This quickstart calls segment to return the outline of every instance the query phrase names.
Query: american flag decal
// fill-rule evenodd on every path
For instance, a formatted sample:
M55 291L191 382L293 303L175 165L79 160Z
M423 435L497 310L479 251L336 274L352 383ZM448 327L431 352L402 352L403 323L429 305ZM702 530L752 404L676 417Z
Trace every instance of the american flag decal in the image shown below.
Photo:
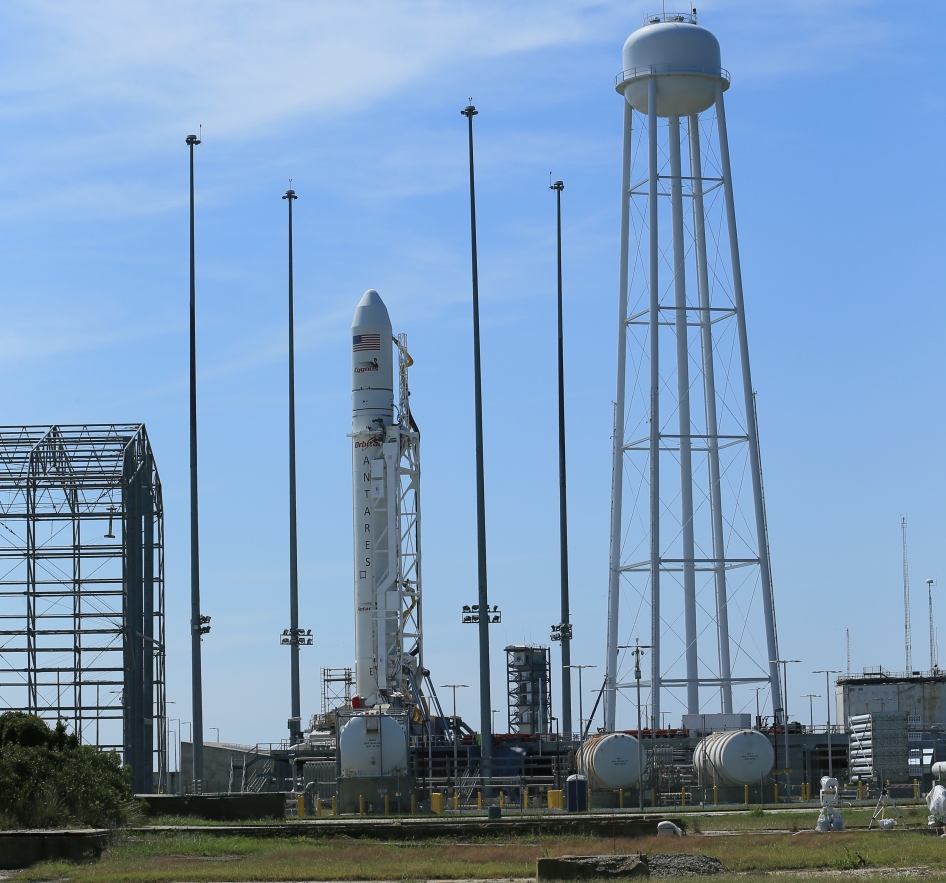
M353 335L353 352L364 351L379 351L381 347L380 344L380 334L363 334L359 335Z

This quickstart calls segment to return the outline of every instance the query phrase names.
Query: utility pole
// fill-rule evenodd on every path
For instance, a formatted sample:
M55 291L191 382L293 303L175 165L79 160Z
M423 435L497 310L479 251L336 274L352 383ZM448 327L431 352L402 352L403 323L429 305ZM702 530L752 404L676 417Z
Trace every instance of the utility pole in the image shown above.
M810 730L813 731L813 698L821 698L819 694L804 694L802 698L809 698L810 714Z
M473 118L478 112L471 103L460 112L468 119L471 232L472 289L474 360L475 448L476 466L478 603L480 614L478 623L479 633L480 720L481 732L481 761L483 777L488 781L492 775L492 738L490 684L489 629L487 577L484 457L483 432L478 279L478 266L476 236Z
M563 322L562 234L561 217L561 195L565 185L561 180L551 183L550 188L556 192L557 224L557 277L558 359L559 473L560 501L559 513L560 527L560 572L561 618L558 630L561 642L562 680L562 727L565 732L571 732L572 723L571 716L570 647L571 633L569 598L567 532L566 461Z
M192 677L192 700L193 734L192 738L194 791L200 793L203 776L203 744L201 646L202 634L210 630L200 612L199 564L197 422L196 359L196 315L194 147L202 142L196 135L188 135L186 139L190 155L190 369L189 376L190 398L190 461L191 599Z
M838 670L817 670L812 672L817 674L824 673L826 677L827 730L828 740L828 763L829 777L833 777L832 739L831 728L831 702L830 675L840 673Z
M935 673L938 669L938 656L936 648L932 599L932 586L936 584L932 578L927 578L926 583L928 588L929 604L929 620L930 642L930 669L931 673Z
M298 198L291 186L283 196L288 205L288 317L289 349L289 544L290 560L289 565L290 613L291 703L291 715L289 721L290 744L296 744L301 734L301 714L299 645L297 526L296 491L295 411L294 390L294 300L293 251L293 202Z
M579 725L579 729L580 743L583 744L585 731L583 713L583 700L582 677L582 670L589 668L597 668L598 665L586 664L584 665L570 665L569 668L578 670L579 680L579 714L580 718Z
M453 771L454 785L456 788L458 781L458 734L456 704L456 690L459 688L465 688L469 686L465 684L442 684L441 688L448 688L452 689L453 700L452 735L454 760Z
M641 721L641 696L640 692L641 670L640 662L645 650L651 649L649 645L640 645L637 638L631 651L635 658L635 665L634 674L636 685L637 713L637 731L638 753L640 780L638 788L639 796L639 810L643 812L643 786L644 770Z
M784 734L785 750L785 759L784 768L786 780L786 800L790 802L791 794L791 787L789 759L789 747L788 732L789 716L787 706L787 698L788 694L787 681L787 664L799 663L800 660L789 659L785 660L780 659L776 660L770 660L777 665L781 664L783 669L782 688Z

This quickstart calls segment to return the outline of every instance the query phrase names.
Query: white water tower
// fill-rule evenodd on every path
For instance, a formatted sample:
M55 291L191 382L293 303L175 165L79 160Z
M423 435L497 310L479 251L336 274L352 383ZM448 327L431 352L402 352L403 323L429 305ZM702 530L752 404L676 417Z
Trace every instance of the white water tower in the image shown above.
M751 380L724 101L731 77L722 67L719 43L692 12L650 14L625 43L616 89L624 98L619 337L613 461L611 548L605 726L614 731L617 705L632 665L621 656L622 648L650 632L650 724L661 725L661 711L728 714L747 705L751 685L769 685L772 710L782 709L777 664L778 654L753 389Z

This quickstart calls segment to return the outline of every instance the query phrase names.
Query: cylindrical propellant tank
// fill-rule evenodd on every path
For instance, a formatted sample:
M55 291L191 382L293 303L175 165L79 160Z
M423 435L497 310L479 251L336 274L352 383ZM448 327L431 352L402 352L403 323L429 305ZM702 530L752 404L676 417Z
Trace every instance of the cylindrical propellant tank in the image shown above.
M348 777L377 777L405 774L407 770L407 742L404 728L393 716L382 714L366 714L353 717L343 726L339 735L338 747L342 775Z
M754 730L733 730L715 732L702 740L695 749L693 759L694 765L703 782L710 786L737 787L758 784L761 778L768 775L774 766L775 754L772 745L766 735Z
M635 787L639 784L641 776L641 761L646 759L646 752L635 737L620 733L593 735L582 746L577 755L578 772L587 778L590 790L615 790Z

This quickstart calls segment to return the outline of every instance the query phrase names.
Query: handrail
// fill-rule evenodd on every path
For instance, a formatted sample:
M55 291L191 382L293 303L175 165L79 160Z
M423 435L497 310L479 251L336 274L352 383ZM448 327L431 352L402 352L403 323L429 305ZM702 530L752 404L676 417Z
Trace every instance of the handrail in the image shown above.
M669 12L653 13L645 15L643 19L643 25L664 22L698 24L697 16L695 10L691 13Z
M662 74L695 74L722 79L731 84L731 76L728 70L718 67L708 67L704 65L692 65L667 62L669 63L640 66L624 71L615 76L615 88L619 87L625 82L647 76Z

